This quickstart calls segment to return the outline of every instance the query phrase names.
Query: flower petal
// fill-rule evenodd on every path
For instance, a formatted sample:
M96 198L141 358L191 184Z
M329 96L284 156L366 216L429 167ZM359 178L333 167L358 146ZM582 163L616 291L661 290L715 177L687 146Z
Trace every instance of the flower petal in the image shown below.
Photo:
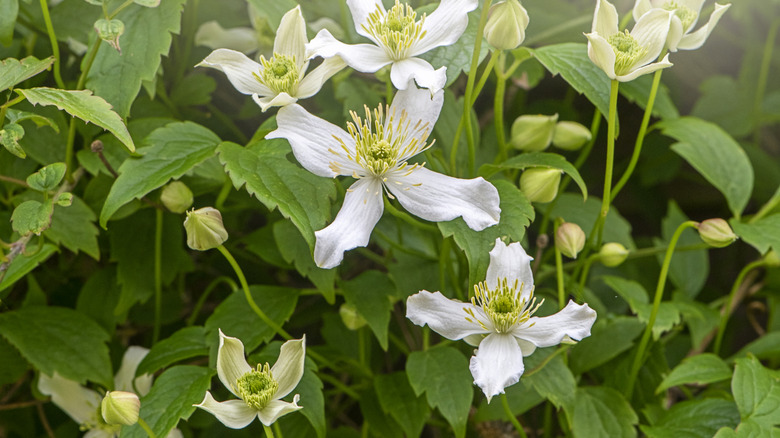
M319 267L329 269L339 265L342 261L344 252L357 247L363 247L368 244L370 235L382 215L384 206L381 182L373 177L359 179L349 188L342 206L336 218L330 225L323 229L315 232L316 239L314 255L314 260Z
M140 396L146 395L149 391L151 387L153 376L149 374L145 374L135 379L137 367L150 351L146 348L138 346L129 346L123 356L121 364L114 377L114 390L124 391L136 393Z
M615 6L605 0L598 0L593 19L591 32L599 34L604 38L606 38L618 32L619 32L618 23L618 15Z
M282 107L296 103L298 99L289 95L288 93L284 92L278 94L261 97L257 94L252 95L253 100L260 106L263 112L267 110L272 107Z
M612 47L607 40L595 32L584 35L588 38L588 56L595 65L604 71L607 76L611 79L615 79L617 76L614 69L615 67L616 56Z
M727 11L731 4L722 5L716 3L714 11L713 11L707 24L694 32L684 36L676 48L686 50L692 50L697 49L702 46L711 33L723 14Z
M401 113L406 113L406 119L409 124L409 128L413 128L416 132L407 139L409 141L416 140L421 141L431 133L436 122L440 114L444 98L443 90L433 94L427 89L419 89L415 86L411 86L406 89L398 91L393 99L392 104L389 110L390 115L397 115L392 119L397 120ZM401 156L398 161L405 161L412 156ZM387 128L391 118L388 118L384 127ZM401 126L400 129L406 128ZM417 129L415 125L419 126Z
M490 332L481 327L478 322L470 321L466 319L470 315L464 310L469 309L479 318L484 321L488 320L481 307L447 298L439 292L431 292L423 290L407 298L407 306L406 317L415 324L421 326L427 325L434 331L451 340L458 340L474 335L482 335Z
M661 9L653 9L642 16L631 31L631 36L635 38L638 44L647 50L646 54L635 62L634 67L640 67L657 59L667 42L667 38L671 25L672 18L674 17L674 12Z
M75 421L79 424L96 421L97 411L101 403L102 398L97 392L82 386L77 382L65 378L61 376L55 371L54 375L50 377L44 373L40 373L38 383L38 389L41 393L52 397L52 402L66 413Z
M461 37L468 25L468 13L476 9L478 5L478 0L442 0L439 6L434 12L427 16L423 25L423 31L426 34L411 48L410 55L415 56L427 52L435 47L452 45Z
M302 339L286 341L281 347L280 354L278 359L271 369L272 376L278 382L278 388L276 393L273 398L278 399L285 397L288 394L297 386L304 372L305 350L305 334Z
M177 428L173 428L166 436L166 438L184 438L183 435L183 433Z
M242 53L228 49L216 49L196 66L205 66L214 68L224 72L229 80L238 91L244 94L251 95L251 94L270 95L275 94L267 87L259 82L252 73L258 73L262 70L262 66L258 63L254 62Z
M273 400L261 411L257 413L260 420L264 425L269 426L275 422L280 417L292 412L302 409L304 407L296 405L301 397L296 393L292 403L286 402L279 400Z
M256 31L254 29L246 27L240 27L225 29L215 20L211 20L204 23L199 27L194 37L194 44L197 46L205 46L212 49L223 48L229 48L244 53L250 53L258 50L258 43Z
M499 222L500 212L498 191L494 186L480 177L468 180L456 178L434 172L423 167L419 167L410 173L408 169L401 170L393 174L387 174L388 180L385 185L404 207L413 214L428 221L448 221L462 216L468 226L475 231L480 231Z
M585 304L580 305L570 300L566 307L554 315L543 317L532 317L525 324L515 327L512 334L518 338L529 341L538 347L547 347L557 345L567 336L574 340L580 340L590 335L590 330L596 318L596 312Z
M674 64L668 61L669 55L667 54L662 61L650 64L647 65L632 71L626 75L616 77L617 81L626 82L631 81L637 77L646 74L654 72L661 69L670 67Z
M83 438L116 438L116 434L109 430L103 430L94 428L87 431L83 436Z
M632 15L635 22L637 22L642 15L654 7L649 0L636 0L635 4L632 10Z
M211 396L210 392L207 392L204 399L201 403L193 406L203 409L212 414L227 427L234 429L240 429L245 427L251 423L259 412L250 407L241 400L230 400L223 402L218 402Z
M325 58L330 58L336 56L341 57L348 65L354 69L364 73L373 73L392 62L383 49L373 44L361 44L351 45L345 44L335 39L328 30L322 29L307 46L307 52L312 56L319 56Z
M284 14L279 25L274 42L274 55L276 53L293 57L298 65L304 64L306 57L306 45L308 41L306 34L306 25L301 12L299 5Z
M530 263L533 259L525 251L519 242L515 242L507 245L499 238L497 238L494 247L490 252L490 262L488 266L486 277L486 283L489 288L495 288L498 284L498 280L505 278L510 285L517 281L523 285L523 295L529 295L534 286L534 281L531 269Z
M220 341L217 360L217 366L218 376L220 380L227 389L236 396L240 398L234 388L239 378L248 372L252 371L252 367L246 362L243 343L237 338L227 336L219 329Z
M319 92L324 82L341 70L346 67L346 63L339 57L326 58L318 67L317 67L306 75L300 82L296 96L300 99L308 98Z
M384 14L385 10L381 0L347 0L347 5L350 10L355 28L358 34L367 38L374 40L372 37L363 27L368 21L369 15L377 10L377 6Z
M436 70L426 61L419 58L409 58L393 62L391 69L391 80L394 86L399 90L403 90L409 87L413 87L412 79L422 88L430 89L430 93L435 93L441 90L444 86L446 82L446 67L442 67Z
M470 361L470 370L474 379L474 383L482 389L489 403L493 396L503 393L505 388L518 382L524 370L523 357L521 349L513 336L506 334L491 333L480 343L479 348Z

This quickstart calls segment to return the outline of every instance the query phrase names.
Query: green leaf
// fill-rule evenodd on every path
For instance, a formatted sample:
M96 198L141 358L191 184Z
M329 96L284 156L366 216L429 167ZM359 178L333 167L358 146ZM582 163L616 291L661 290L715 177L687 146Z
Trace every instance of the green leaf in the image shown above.
M11 219L13 230L23 236L30 234L40 235L44 230L48 229L51 223L54 205L52 200L48 200L44 203L34 200L29 200L22 203L14 209Z
M592 330L591 336L584 339L571 348L569 360L569 366L574 374L578 375L610 361L634 345L634 340L640 335L644 328L644 324L632 317L619 317L611 320L598 319Z
M58 124L50 118L35 113L17 110L9 107L6 114L7 119L12 123L17 123L26 120L30 120L34 122L37 127L48 126L52 128L55 132L59 133L60 131Z
M619 392L607 387L579 387L574 396L575 403L572 417L572 430L574 438L612 438L616 437L627 438L636 437L637 433L634 427L638 422L638 417L629 404Z
M468 360L456 349L449 347L443 347L413 352L407 358L406 369L411 386L418 397L425 391L428 405L434 408L438 408L453 428L457 437L464 437L466 432L466 424L473 397L473 378L468 370Z
M65 163L55 163L44 167L27 177L26 182L32 189L43 192L54 190L60 183L65 175L66 167Z
M391 374L374 376L374 385L377 397L384 412L388 414L400 424L407 436L420 436L429 411L426 401L420 396L416 396L408 380L406 373L402 372L396 372Z
M89 276L79 293L76 303L76 310L90 317L103 327L106 331L112 334L116 327L116 322L118 318L113 312L116 307L119 300L120 291L118 286L114 267L110 267L90 272Z
M359 393L360 397L360 410L367 423L369 424L370 430L378 436L385 438L402 438L404 435L398 423L390 416L385 413L378 399L377 392L372 389L363 390Z
M0 142L9 152L18 157L23 159L26 158L26 154L22 147L19 144L19 140L23 138L25 132L22 126L14 123L8 123L0 131Z
M639 320L648 324L652 310L652 304L648 303L648 294L639 283L612 276L603 276L602 279L607 285L626 300L634 313L638 316ZM671 329L680 322L680 313L674 302L662 302L659 307L652 330L653 334L653 339L657 340L661 334Z
M154 8L160 5L161 1L162 0L134 0L134 3L142 6L150 8Z
M26 360L21 356L17 350L0 336L0 355L3 359L3 365L0 369L0 385L4 385L13 383L20 379L23 375L30 367Z
M19 0L0 0L0 44L7 46L11 44L13 40L13 36L14 28L17 17L19 6ZM0 77L2 77L1 72Z
M630 101L645 109L652 84L653 76L648 74L639 77L629 82L622 82L619 87L620 93ZM661 82L657 90L657 93L652 112L654 116L664 119L674 119L679 117L679 113L670 96L668 88Z
M658 125L664 134L680 142L672 145L672 149L681 156L692 166L709 182L725 196L729 207L735 217L739 217L749 200L753 187L753 169L746 153L736 141L718 126L700 119L692 117L683 117L678 119L661 121Z
M562 217L565 221L576 223L587 233L592 230L601 208L601 199L591 195L584 203L581 196L573 193L560 193L557 198L550 217ZM618 242L630 250L635 247L631 234L631 224L621 216L616 208L612 206L608 213L603 230L605 242Z
M526 359L526 368L528 375L523 378L525 382L543 397L549 400L558 408L563 408L570 413L575 401L574 397L577 385L573 375L563 360L561 354L557 355L546 363L542 362L555 352L555 349L551 348L546 350L538 351Z
M42 60L29 56L20 61L14 58L10 58L0 61L0 91L7 89L49 68L55 61L54 57L49 57ZM0 14L0 22L4 19L2 12Z
M742 357L750 354L755 356L760 359L769 359L775 357L780 353L780 331L774 331L764 335L742 348L734 357Z
M658 393L672 387L687 384L694 384L703 385L728 379L732 377L732 372L730 368L721 358L714 354L710 353L705 353L689 357L685 359L666 376L656 391Z
M757 249L761 254L765 254L770 248L780 251L780 212L772 215L764 217L752 223L741 222L735 219L730 220L730 224L737 235L742 239Z
M735 401L743 421L750 420L764 427L769 427L780 424L780 417L777 410L780 406L780 380L777 373L771 374L769 370L763 367L755 356L748 356L747 358L737 359L731 386Z
M45 243L40 250L34 250L31 248L27 252L31 254L26 256L24 252L13 259L0 282L0 291L4 290L26 275L40 264L47 260L52 254L58 250L56 245ZM0 299L4 298L5 294L0 294Z
M676 403L667 411L650 427L643 425L639 426L648 438L708 438L713 437L720 427L735 426L739 420L739 415L733 402L719 399L705 399L703 400L692 400Z
M16 91L24 96L33 105L39 104L44 106L53 105L59 109L67 112L71 115L89 123L91 122L109 131L128 148L131 152L135 151L135 145L121 118L103 98L92 94L91 90L63 90L43 87Z
M311 280L322 294L328 303L333 304L335 300L335 292L334 283L336 278L337 270L319 268L315 263L308 245L299 232L291 222L286 220L277 221L273 226L273 232L275 241L280 253L287 263L292 263L298 272Z
M83 251L96 260L100 260L100 250L98 244L99 231L95 223L97 217L90 207L78 197L72 197L72 204L68 207L55 205L50 228L45 231L45 236L54 242L64 246L75 253Z
M346 302L354 306L359 314L364 317L379 342L382 349L386 351L388 347L388 329L392 308L392 299L396 289L394 285L387 275L376 271L365 271L355 278L344 282L340 285L345 298Z
M121 207L134 199L140 199L153 190L163 186L172 179L178 179L195 166L212 156L220 140L212 131L200 125L190 122L175 122L153 131L145 140L147 147L142 149L143 157L127 159L118 170L120 175L113 184L100 214L100 225L105 228L108 220Z
M528 167L542 167L559 169L567 174L576 182L580 189L585 200L587 199L587 187L576 168L562 156L554 153L540 152L530 152L521 154L513 157L502 163L496 165L492 164L487 164L482 166L479 173L487 178L500 171L512 169L524 169Z
M109 338L106 332L95 322L83 314L67 308L49 306L47 307L28 307L0 314L0 334L10 343L16 347L25 358L37 369L51 377L55 371L63 377L84 384L88 380L98 383L107 388L113 388L111 363L105 343Z
M206 344L206 328L198 326L194 326L180 329L169 337L155 344L149 352L140 363L136 371L136 375L139 376L147 373L152 374L163 368L182 360L194 357L208 355L208 347Z

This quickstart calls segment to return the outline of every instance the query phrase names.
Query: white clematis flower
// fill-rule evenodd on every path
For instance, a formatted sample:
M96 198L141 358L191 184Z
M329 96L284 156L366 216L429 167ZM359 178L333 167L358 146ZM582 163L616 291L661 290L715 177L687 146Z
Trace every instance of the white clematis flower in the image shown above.
M618 28L618 15L615 7L606 0L598 0L592 25L592 32L584 35L588 38L588 54L593 63L603 70L610 79L626 82L634 79L639 76L672 66L666 55L661 62L651 62L658 58L666 43L674 12L661 9L653 9L639 19L631 32L621 32Z
M274 43L274 56L268 60L261 56L260 63L254 62L242 53L228 49L216 49L197 66L207 66L223 71L239 92L250 95L264 111L273 106L284 106L312 96L318 92L325 81L347 65L338 57L328 58L310 73L306 74L309 62L305 47L308 40L306 34L306 27L299 5L284 15L279 26Z
M253 369L245 360L243 343L237 338L225 336L220 330L220 342L217 361L218 378L240 400L230 400L223 402L217 402L208 391L203 401L195 406L203 409L216 416L219 421L229 428L238 429L246 427L257 417L264 425L269 426L282 416L303 408L297 405L300 397L297 393L291 403L280 400L291 392L298 384L303 374L305 355L305 336L299 340L289 340L282 345L279 358L273 366L258 364L257 369Z
M439 292L420 291L407 299L407 317L414 323L421 326L428 324L430 328L446 338L453 340L462 339L471 345L478 347L470 362L470 370L475 382L483 391L489 402L493 396L504 392L505 387L516 384L524 371L523 356L531 355L537 347L547 347L588 337L597 313L585 304L579 305L571 301L561 312L545 317L532 317L541 304L537 305L533 293L533 279L530 265L531 257L527 255L519 243L505 244L498 238L494 248L490 253L490 261L485 281L475 286L475 296L469 304L447 298Z
M468 13L477 8L478 0L442 0L438 8L428 16L424 14L419 18L412 7L396 0L394 6L387 11L380 0L347 0L347 4L351 11L357 33L371 40L373 44L365 44L348 45L337 40L326 30L320 31L307 47L311 54L327 58L339 56L351 67L361 72L372 73L392 63L390 74L393 85L400 90L406 89L413 78L421 88L429 88L432 94L443 88L446 82L446 67L435 70L428 62L416 57L436 47L450 45L456 42L464 32L468 24Z
M704 0L637 0L633 9L633 16L636 22L646 13L653 9L657 8L674 12L667 41L668 50L675 53L678 49L687 50L694 50L702 46L711 33L723 14L727 11L731 4L722 5L716 3L707 24L696 31L692 32L699 18Z
M303 167L315 174L324 177L351 176L358 180L348 189L344 203L334 222L316 233L314 260L321 268L331 268L340 264L344 251L367 245L372 230L382 215L384 207L383 190L413 214L428 221L448 221L462 216L468 226L477 231L498 223L500 215L499 196L495 187L481 177L468 180L454 178L431 171L419 164L408 164L408 160L432 145L426 142L443 104L443 90L431 96L429 90L412 87L398 92L389 108L385 109L381 106L372 112L367 108L364 120L352 111L353 122L348 123L348 132L310 114L297 104L281 109L277 117L278 129L268 134L265 138L285 138L290 142L294 154Z

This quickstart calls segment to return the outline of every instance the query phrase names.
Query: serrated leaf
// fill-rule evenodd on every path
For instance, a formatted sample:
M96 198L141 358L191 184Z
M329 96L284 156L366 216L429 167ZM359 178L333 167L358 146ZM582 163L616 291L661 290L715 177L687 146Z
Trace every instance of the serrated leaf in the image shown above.
M34 234L39 235L48 228L51 224L54 203L50 200L43 203L33 200L29 200L22 203L15 208L11 217L12 225L14 231L23 236L30 234Z
M273 224L273 232L275 241L281 255L287 263L292 263L300 274L310 279L321 293L328 303L333 304L335 299L335 292L334 283L336 278L337 270L319 268L315 263L308 245L299 232L291 222L286 220L282 220Z
M0 61L0 92L19 83L49 68L55 61L54 57L50 57L40 60L34 57L30 56L20 60L10 58ZM0 22L5 18L0 13Z
M735 426L739 420L739 415L733 402L719 399L705 399L685 401L675 404L667 411L650 427L641 425L641 429L648 438L712 438L720 427Z
M605 322L599 319L593 327L592 334L572 347L569 359L569 366L574 374L581 374L609 361L630 348L634 345L634 341L642 332L644 325L634 317L621 317Z
M32 189L43 192L53 190L59 185L65 175L66 167L65 163L54 163L40 169L36 172L27 177L26 182Z
M30 255L21 254L16 257L10 264L4 275L0 281L0 291L3 291L20 279L27 275L31 271L50 257L55 252L59 250L56 245L45 243L40 250L35 250L31 248L27 251ZM4 298L5 294L0 294L0 299Z
M776 374L771 374L769 370L763 367L755 356L748 356L747 358L737 359L731 386L735 401L743 421L750 420L764 427L771 427L780 423L780 417L778 413L780 409L780 380Z
M576 390L574 397L575 402L571 418L573 437L578 438L612 438L616 437L627 438L636 437L637 433L634 427L638 422L638 417L629 404L621 394L613 389L606 387L581 387Z
M416 396L410 385L405 372L397 372L387 375L377 375L374 379L374 386L376 394L383 411L388 414L400 424L407 436L420 436L429 410L426 401L420 396Z
M771 247L776 251L780 251L780 213L764 217L755 222L751 223L741 222L735 219L730 220L730 224L737 235L742 239L757 249L760 253L765 254Z
M32 105L52 105L88 123L93 123L109 131L128 148L131 152L135 152L135 146L127 129L119 115L113 111L111 105L102 98L92 94L91 90L63 90L44 87L16 91L24 96Z
M109 20L102 18L96 21L93 26L101 40L102 40L110 44L113 48L121 53L121 48L119 42L120 36L124 33L125 29L124 23L120 20L116 19Z
M575 167L559 154L543 152L531 152L521 154L513 157L497 165L491 164L487 164L482 166L479 173L487 178L500 171L512 169L524 169L530 167L541 167L558 169L564 172L572 178L579 187L582 193L584 199L587 199L587 187L584 181Z
M155 344L149 352L139 364L135 376L139 376L147 373L152 374L165 367L182 360L194 357L208 355L208 347L206 344L206 328L198 326L182 328L167 338L162 340Z
M340 288L344 295L346 302L354 306L360 315L364 317L379 342L382 349L386 351L388 347L388 329L392 308L392 298L395 292L395 286L386 274L375 271L365 271L354 279L341 283Z
M72 203L68 208L58 205L54 206L54 213L52 217L51 227L45 231L45 235L54 242L64 246L75 253L83 251L97 261L101 257L97 238L99 231L95 224L96 215L86 203L77 197L72 197Z
M23 159L26 158L26 154L22 147L19 144L19 140L23 138L25 132L22 126L14 123L8 123L0 131L0 142L9 152L18 157Z
M711 353L705 353L689 357L685 359L666 376L658 388L656 392L659 393L671 387L687 384L694 384L703 385L724 380L731 378L732 374L731 368L719 357Z
M9 107L6 114L7 119L12 123L17 123L26 120L30 120L34 122L37 127L48 126L52 128L55 132L59 133L60 131L59 127L55 121L50 118L35 113L17 110Z

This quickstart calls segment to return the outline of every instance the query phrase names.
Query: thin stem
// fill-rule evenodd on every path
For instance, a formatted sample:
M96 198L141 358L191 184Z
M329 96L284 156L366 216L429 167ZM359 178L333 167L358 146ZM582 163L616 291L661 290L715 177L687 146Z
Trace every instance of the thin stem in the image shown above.
M563 264L561 251L559 250L557 245L553 245L554 247L557 287L558 295L559 309L563 309L565 305L564 276L563 275ZM558 219L555 224L553 234L557 236L557 230L562 220Z
M267 438L274 438L274 434L272 430L269 426L263 425L264 430Z
M210 283L201 295L193 308L192 312L186 323L187 326L192 326L197 318L206 300L211 293L220 283L224 283L228 285L232 291L238 290L238 285L230 278L222 275Z
M155 294L154 307L154 318L153 339L152 343L155 345L159 338L161 319L162 293L161 267L162 263L162 242L163 220L163 211L157 208L156 213L156 225L154 247L154 290Z
M0 175L0 181L3 181L19 185L26 188L29 188L29 185L24 181L15 178L2 175Z
M478 67L484 30L492 0L485 0L483 4L478 27L476 32L471 64L464 98L464 108L461 118L465 120L465 125L469 155L468 156L468 165L469 175L473 174L475 157L476 153L471 122L470 111L476 76L477 67Z
M66 88L61 76L60 69L60 52L55 32L52 24L47 0L40 0L41 9L52 48L52 53L55 59L53 67L53 71L56 84L61 90Z
M496 75L496 88L494 98L494 123L496 132L497 142L499 152L497 158L498 162L504 162L507 158L507 148L505 136L504 117L504 102L507 76L504 70L505 66L505 55L504 51L499 51L498 60L494 68Z
M753 120L755 120L754 137L754 142L757 146L760 142L760 135L761 123L759 123L762 103L765 95L774 44L778 30L780 27L780 17L773 21L766 38L762 58L762 63L760 68L754 103L753 114Z
M524 429L517 418L512 412L508 402L507 397L505 393L501 393L500 397L504 411L508 420L512 423L521 438L527 438L527 434L525 433Z
M778 189L772 197L761 207L757 213L750 218L747 222L748 224L752 224L761 219L775 209L780 202L780 189Z
M72 181L72 167L74 152L75 132L76 134L75 123L75 117L71 117L69 124L68 135L67 139L65 156L66 172L66 178L68 181ZM101 41L98 37L87 56L86 62L79 78L75 89L79 90L83 88L86 81L87 74L91 68L100 46Z
M594 226L594 230L590 232L592 237L595 231L597 238L595 247L600 247L602 240L602 235L604 223L610 207L612 179L614 160L615 128L615 123L617 108L617 102L619 81L615 80L611 80L609 112L608 117L608 131L606 161L604 189L600 214Z
M134 0L126 0L123 4L118 7L110 14L106 17L109 21L110 20L114 18L123 10L134 3Z
M216 199L215 203L215 207L217 210L221 210L223 206L225 201L230 193L230 191L233 186L230 177L227 177Z
M389 201L385 196L384 201L385 209L392 215L417 228L427 231L438 233L438 229L436 226L425 224L417 220L407 213L401 211L395 208Z
M280 426L278 422L274 422L272 425L274 432L279 438L282 438L283 436Z
M138 424L143 428L147 435L151 438L156 438L156 436L151 428L143 419L139 417L138 420Z
M2 128L4 124L6 114L8 108L24 100L25 100L25 96L20 94L20 95L13 99L0 106L0 128Z
M764 260L759 260L748 264L741 270L731 288L727 301L721 311L721 316L713 348L713 352L717 355L720 351L722 340L731 312L732 306L734 306L735 297L747 274L754 269L769 264Z

